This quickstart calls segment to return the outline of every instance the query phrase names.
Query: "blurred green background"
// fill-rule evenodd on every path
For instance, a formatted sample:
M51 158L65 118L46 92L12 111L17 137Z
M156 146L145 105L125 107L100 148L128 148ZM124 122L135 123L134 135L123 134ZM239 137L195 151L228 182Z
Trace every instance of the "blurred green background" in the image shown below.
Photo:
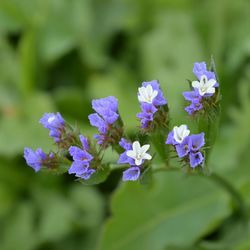
M67 120L80 126L84 135L91 135L96 131L89 126L87 117L91 112L91 99L113 95L119 99L119 108L129 134L135 133L139 124L135 117L139 109L136 93L141 81L159 80L169 103L173 124L192 123L183 109L184 101L181 93L189 88L186 79L194 80L192 69L194 62L209 61L212 54L215 58L222 94L222 114L218 139L209 162L210 168L230 181L243 197L248 214L250 202L250 62L250 1L246 0L99 0L0 0L0 250L89 250L100 249L104 250L218 249L250 249L250 235L228 194L213 182L197 177L184 178L181 174L169 173L157 174L153 189L149 190L134 183L120 184L120 171L114 171L106 182L94 187L84 186L68 175L60 176L43 173L36 174L25 163L22 156L24 147L41 147L48 152L53 146L53 142L38 121L44 112L60 111ZM107 159L116 161L118 156L107 151ZM112 213L112 219L107 220Z

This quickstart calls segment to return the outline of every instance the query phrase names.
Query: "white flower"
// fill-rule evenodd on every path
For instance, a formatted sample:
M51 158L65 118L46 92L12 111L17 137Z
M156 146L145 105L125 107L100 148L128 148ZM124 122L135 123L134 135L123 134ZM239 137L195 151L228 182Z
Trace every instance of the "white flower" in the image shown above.
M138 166L140 166L141 165L143 160L151 160L152 158L152 156L150 154L146 153L150 147L148 144L141 147L139 142L137 141L135 141L132 146L133 150L129 150L126 152L127 156L133 158L135 160L135 164Z
M199 92L200 95L203 96L206 94L213 94L215 93L215 89L214 85L216 84L216 80L214 79L210 79L209 81L206 75L202 75L200 81L193 81L192 83L192 87L197 88Z
M145 102L151 104L156 96L157 96L158 92L157 90L153 90L152 86L150 84L145 87L141 87L138 89L139 93L138 98L139 102Z
M176 126L173 128L174 138L176 142L181 143L182 143L182 142L186 136L187 137L190 133L190 130L188 130L187 125L180 125L182 126L177 127L179 126Z

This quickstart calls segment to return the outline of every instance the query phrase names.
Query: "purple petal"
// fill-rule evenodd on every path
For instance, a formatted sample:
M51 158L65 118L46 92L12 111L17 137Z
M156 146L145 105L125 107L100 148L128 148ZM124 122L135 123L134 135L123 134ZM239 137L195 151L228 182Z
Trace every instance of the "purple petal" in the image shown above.
M184 95L185 100L193 102L193 103L200 102L202 98L199 94L199 93L196 89L192 91L189 91L183 92L183 97Z
M114 112L117 112L118 108L118 100L114 97L113 96L109 96L109 97L97 99L92 101L92 108L98 113L102 116L103 116L103 112L106 110L110 110Z
M45 160L47 156L42 150L43 149L39 148L35 151L29 148L25 148L24 151L24 157L26 161L27 165L29 165L31 167L37 172L40 170L43 163L43 160Z
M135 165L135 160L130 157L128 157L126 153L127 151L123 153L122 153L119 158L118 163L119 164L124 164Z
M92 174L96 172L96 170L94 169L88 168L86 171L81 174L76 174L76 177L78 177L86 180L90 178Z
M88 117L91 125L97 127L100 133L104 133L104 134L106 133L108 128L107 129L107 125L105 121L96 113L92 114L91 113Z
M195 151L199 150L203 145L204 147L205 141L204 136L205 134L203 133L199 133L201 134L196 134L189 136L190 140L189 139L190 150Z
M72 146L69 148L69 152L71 156L72 156L74 161L80 161L84 163L85 164L89 163L93 158L93 156L86 151L79 148L75 146Z
M82 135L79 136L79 137L82 144L84 150L87 151L89 150L89 143L87 138Z
M188 136L186 137L185 137L182 143L177 145L176 146L176 151L179 157L181 158L185 156L190 152L189 143L190 137Z
M190 153L189 157L190 161L190 165L193 169L194 168L199 165L201 165L204 159L204 158L201 152L196 152L198 153Z
M85 164L81 161L74 161L68 171L69 174L81 174L85 172L86 172L86 171L88 167L89 166Z
M174 136L174 132L172 131L170 132L169 133L167 139L165 143L168 144L172 145L176 145L179 144L175 141Z
M102 114L103 119L109 124L113 124L119 117L119 115L115 112L114 112L111 110L107 109L103 111Z
M191 115L197 111L202 109L203 107L204 106L200 103L191 103L190 105L185 108L185 112L186 110L188 114Z
M132 150L132 144L127 141L126 139L122 138L119 143L120 146L126 150Z
M139 178L140 174L140 168L138 167L130 167L130 168L123 172L123 181L135 181Z
M64 126L64 120L59 112L55 113L57 114L51 113L45 113L42 118L41 118L39 122L46 128L49 129L58 129Z

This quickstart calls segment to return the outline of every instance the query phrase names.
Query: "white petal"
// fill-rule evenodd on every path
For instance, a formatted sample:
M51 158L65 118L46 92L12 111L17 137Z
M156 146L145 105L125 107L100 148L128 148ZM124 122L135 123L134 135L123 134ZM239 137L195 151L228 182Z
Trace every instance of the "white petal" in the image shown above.
M146 89L147 95L148 97L150 95L151 96L153 92L153 89L151 85L149 85L151 84L147 85Z
M194 88L198 88L198 90L201 86L202 88L202 84L198 81L192 81L192 87Z
M176 126L173 128L174 134L174 138L177 142L181 143L182 141L181 135L180 132L180 128Z
M145 102L145 98L141 95L138 95L138 98L139 102Z
M154 90L152 94L152 98L151 96L152 102L154 98L158 95L158 91L156 90Z
M139 166L142 164L142 159L135 159L135 163L138 167Z
M142 87L138 88L139 95L138 98L141 97L139 98L143 99L145 98L145 94L144 87Z
M143 146L142 146L140 151L142 152L140 152L142 156L143 155L144 155L150 147L150 146L151 145L147 144Z
M134 142L132 148L133 146L133 150L135 153L139 153L141 148L139 141L136 141Z
M210 94L214 94L215 92L215 88L213 87L209 88L206 90L206 93Z
M143 159L150 160L152 159L152 156L149 154L147 153L143 155Z
M213 87L216 83L216 80L214 79L210 79L206 84L207 88Z
M127 156L132 158L135 159L136 157L136 153L132 150L128 150L126 153Z
M184 131L183 135L183 139L189 135L190 133L190 129L189 131L188 129Z

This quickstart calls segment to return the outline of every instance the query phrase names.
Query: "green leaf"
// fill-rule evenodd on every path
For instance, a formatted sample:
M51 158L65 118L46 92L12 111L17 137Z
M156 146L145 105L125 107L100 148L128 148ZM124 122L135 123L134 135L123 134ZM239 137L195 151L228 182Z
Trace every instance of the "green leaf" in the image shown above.
M138 183L124 183L113 197L112 204L112 216L107 222L104 231L100 246L100 250L124 250L122 249L136 250L140 249L147 250L160 250L170 245L192 245L196 240L214 230L230 212L228 204L228 197L216 186L207 179L199 176L192 176L185 178L179 173L169 172L159 176L155 182L155 186L150 190L142 189Z
M35 217L33 205L27 202L18 205L15 209L15 213L12 214L9 219L4 231L3 235L3 239L0 244L0 248L4 250L30 250L34 249L37 243L37 236L34 230L34 223Z

